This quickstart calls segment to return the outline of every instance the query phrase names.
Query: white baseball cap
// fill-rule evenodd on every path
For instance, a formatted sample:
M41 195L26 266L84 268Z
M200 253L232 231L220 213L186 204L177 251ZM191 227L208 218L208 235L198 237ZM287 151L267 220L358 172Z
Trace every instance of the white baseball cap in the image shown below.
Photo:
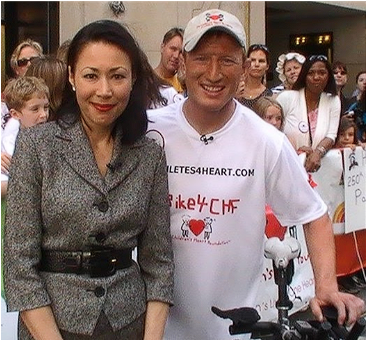
M244 49L246 46L246 36L245 31L241 23L236 16L219 9L210 9L192 18L188 23L184 31L183 44L183 49L188 52L192 51L204 34L213 29L223 31L234 37Z

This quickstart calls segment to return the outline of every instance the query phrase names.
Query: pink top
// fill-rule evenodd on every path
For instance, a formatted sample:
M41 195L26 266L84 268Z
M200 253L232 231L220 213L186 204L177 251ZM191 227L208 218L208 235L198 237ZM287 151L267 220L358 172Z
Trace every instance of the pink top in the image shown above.
M317 108L308 113L309 126L310 130L310 136L314 136L316 128L318 116L318 108ZM310 137L311 139L313 138L311 137Z

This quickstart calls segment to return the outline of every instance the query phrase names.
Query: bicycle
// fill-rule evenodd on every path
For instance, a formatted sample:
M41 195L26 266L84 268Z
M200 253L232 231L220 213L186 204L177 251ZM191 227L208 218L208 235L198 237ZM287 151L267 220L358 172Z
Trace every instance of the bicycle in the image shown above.
M357 340L366 327L366 318L360 318L349 331L344 325L339 325L337 321L337 312L335 308L331 307L324 307L323 311L326 321L322 322L314 320L305 321L303 320L297 320L292 323L290 322L288 312L292 309L293 305L288 296L287 290L294 274L294 259L298 257L300 253L300 244L294 237L287 237L281 242L276 236L267 240L265 244L265 256L272 260L274 272L275 283L278 287L278 299L276 302L276 308L278 312L278 318L276 322L268 322L260 321L260 316L255 308L245 307L228 310L222 310L213 306L211 309L213 313L222 318L231 320L233 324L229 326L229 333L232 335L251 333L251 339L286 340Z

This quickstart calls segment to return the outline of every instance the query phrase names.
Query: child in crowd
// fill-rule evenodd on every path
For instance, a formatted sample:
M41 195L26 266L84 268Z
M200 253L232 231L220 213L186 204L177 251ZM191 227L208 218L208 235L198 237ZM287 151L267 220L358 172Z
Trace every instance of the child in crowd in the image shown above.
M357 136L357 126L355 122L351 119L347 117L342 117L340 123L337 136L334 147L337 148L344 148L348 147L352 149L353 150L358 146L365 146L366 144L364 145L358 141Z
M253 108L256 113L262 118L269 123L277 128L278 130L283 131L284 121L284 115L282 107L276 100L270 97L260 97L255 104Z
M6 153L12 156L14 151L16 138L20 129L27 128L47 121L49 116L49 89L43 80L35 77L26 77L26 76L10 80L4 90L4 99L10 113L11 118L6 125L2 133L1 142L1 154ZM1 173L1 197L5 196L7 192L8 174ZM15 129L11 128L13 124L20 127Z

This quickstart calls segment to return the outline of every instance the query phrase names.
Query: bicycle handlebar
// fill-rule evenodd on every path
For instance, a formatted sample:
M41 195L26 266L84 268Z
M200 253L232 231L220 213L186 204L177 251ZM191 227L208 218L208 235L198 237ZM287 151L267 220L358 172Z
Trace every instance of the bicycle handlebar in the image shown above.
M360 318L348 332L346 327L338 324L332 316L329 320L322 322L314 320L308 321L300 320L294 321L294 327L291 328L276 322L267 322L259 321L260 317L256 309L246 307L230 310L221 310L216 307L211 307L211 311L221 318L233 320L233 324L229 326L229 334L234 335L251 333L258 337L265 337L272 336L276 339L281 340L300 340L304 339L309 340L357 340L366 327L366 318ZM326 307L322 310L326 316L328 310L332 310L333 308Z
M215 306L210 309L218 316L225 319L230 319L234 322L229 327L229 333L232 335L251 333L255 334L260 337L271 335L277 340L357 340L366 327L366 319L360 318L348 332L346 327L337 323L337 310L333 307L323 307L323 314L327 320L321 323L314 320L307 321L297 320L292 327L290 326L287 313L292 307L292 303L289 299L287 293L287 286L291 283L294 272L294 268L293 259L299 256L300 252L300 245L298 241L291 237L287 237L282 241L275 237L267 240L265 246L265 256L273 260L273 264L275 275L275 282L278 287L278 301L275 303L279 313L278 322L262 322L256 309L246 307L229 310L221 310Z

